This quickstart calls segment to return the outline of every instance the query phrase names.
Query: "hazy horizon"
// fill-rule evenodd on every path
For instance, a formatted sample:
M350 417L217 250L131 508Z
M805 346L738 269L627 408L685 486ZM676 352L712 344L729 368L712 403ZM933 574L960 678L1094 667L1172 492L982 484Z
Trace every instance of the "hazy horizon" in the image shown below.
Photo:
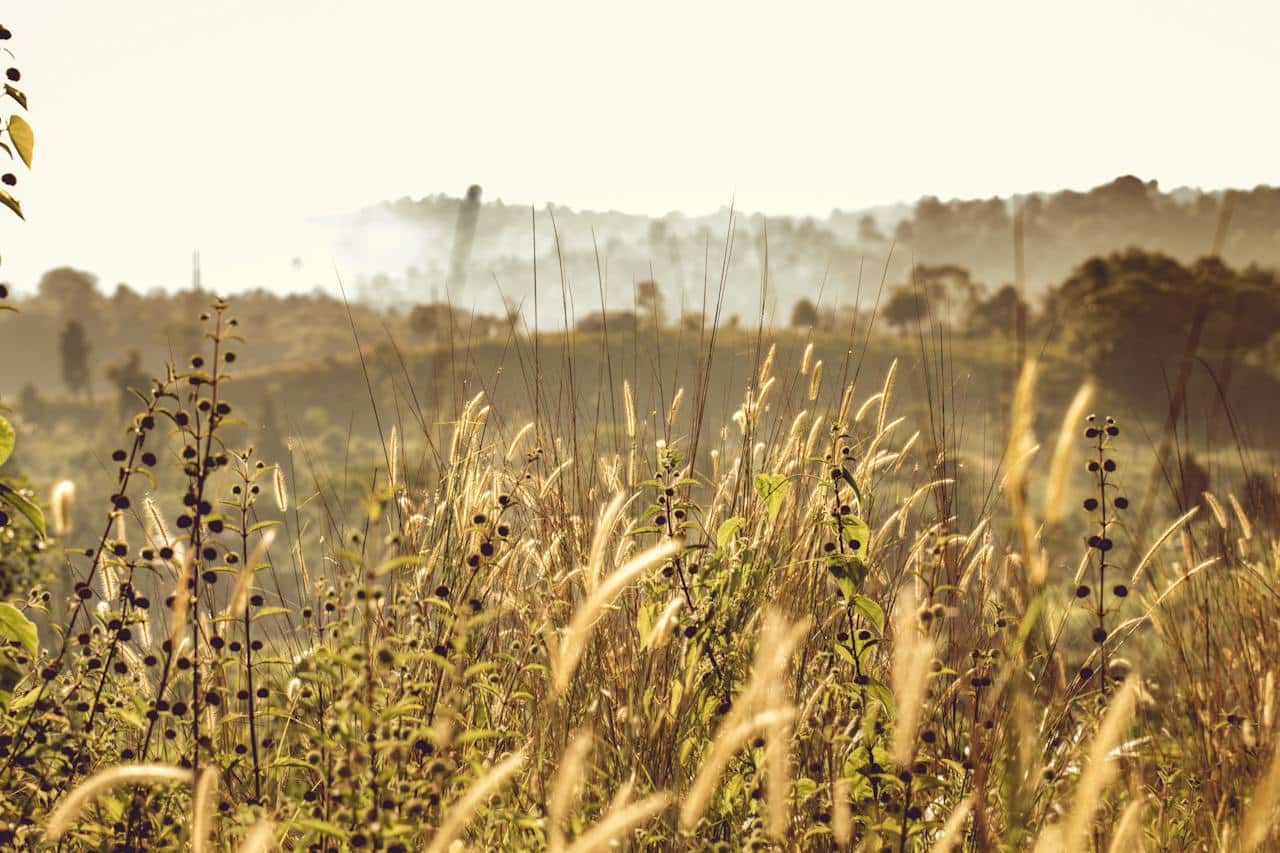
M1280 118L1259 106L1276 61L1267 41L1280 12L1243 3L1215 7L1086 4L1052 22L1014 3L989 4L978 10L918 3L873 8L793 6L784 18L738 7L651 5L620 27L601 30L586 3L543 9L472 6L439 10L386 2L353 10L336 4L231 2L208 10L144 0L122 8L79 1L14 8L8 21L36 132L36 168L17 187L29 221L2 223L3 276L24 292L49 267L67 263L143 290L189 283L191 251L201 249L206 283L221 288L311 289L313 277L295 278L291 258L350 275L317 218L347 215L383 200L463 192L468 183L482 184L487 200L655 215L677 210L697 215L727 205L777 216L809 216L938 198L977 198L1089 188L1129 173L1172 187L1247 187L1274 182Z

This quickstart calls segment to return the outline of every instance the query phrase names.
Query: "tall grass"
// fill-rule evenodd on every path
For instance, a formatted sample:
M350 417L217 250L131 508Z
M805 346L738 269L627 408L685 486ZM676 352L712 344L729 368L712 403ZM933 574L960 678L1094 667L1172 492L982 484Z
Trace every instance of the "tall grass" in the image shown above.
M327 485L319 464L262 459L234 442L230 351L239 333L225 302L207 315L211 351L157 380L130 431L103 534L86 548L64 550L69 602L36 616L46 633L0 717L0 837L16 848L393 850L502 849L1006 849L1267 848L1280 795L1274 704L1280 550L1275 531L1228 493L1206 514L1166 518L1164 535L1130 544L1135 560L1102 543L1123 526L1062 511L1074 499L1115 499L1114 460L1134 461L1141 448L1103 440L1083 417L1094 388L1085 383L1064 417L1036 411L1036 369L1028 363L1000 422L1007 423L1002 491L971 514L958 501L982 489L951 456L955 413L940 411L917 433L894 410L910 365L857 386L858 365L828 366L807 346L793 364L759 331L750 348L751 378L729 423L706 424L709 364L717 356L715 326L699 331L697 381L642 399L639 382L601 383L622 423L579 418L580 400L532 386L530 411L473 393L453 414L438 411L394 425L357 501ZM183 485L174 493L148 489L151 450L176 465ZM541 368L545 338L512 335ZM1072 474L1077 452L1090 452L1091 475ZM1036 433L1047 422L1055 439L1048 454Z

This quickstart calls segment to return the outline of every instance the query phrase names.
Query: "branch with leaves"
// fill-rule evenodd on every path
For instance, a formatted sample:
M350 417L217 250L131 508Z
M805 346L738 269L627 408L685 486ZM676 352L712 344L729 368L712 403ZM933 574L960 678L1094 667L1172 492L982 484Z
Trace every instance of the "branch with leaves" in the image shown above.
M7 154L10 161L19 160L29 169L31 168L34 148L34 133L32 127L19 111L15 110L5 118L3 132L0 136L0 150ZM9 63L15 59L13 52L6 47L0 47L0 53L7 60L6 64L3 96L12 100L22 113L28 109L27 95L15 85L21 81L21 70ZM21 218L25 218L19 201L10 188L17 186L17 177L13 172L5 170L0 176L0 201ZM13 36L8 28L0 24L0 42L7 41Z

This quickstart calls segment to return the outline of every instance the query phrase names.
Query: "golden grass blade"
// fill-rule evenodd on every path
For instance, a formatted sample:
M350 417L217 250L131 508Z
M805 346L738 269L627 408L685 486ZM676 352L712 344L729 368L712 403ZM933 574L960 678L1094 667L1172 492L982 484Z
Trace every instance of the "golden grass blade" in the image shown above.
M273 470L273 490L276 504L279 512L283 513L287 512L289 506L288 491L283 471L280 465L276 465Z
M880 402L877 418L876 434L884 433L888 410L891 400L898 364L897 357L891 363L887 371L881 393Z
M201 773L196 785L192 803L192 819L190 835L192 853L201 853L209 849L209 840L212 830L213 812L214 806L213 799L217 789L217 771L211 767L206 767Z
M972 806L972 795L960 802L954 809L944 825L931 848L932 853L950 853L963 840L965 824Z
M425 853L444 853L459 836L474 813L488 798L522 767L526 756L521 750L510 755L469 787L459 799L444 809L444 821L425 849Z
M818 360L813 366L809 384L808 397L808 401L815 401L820 390L823 370L823 360Z
M789 709L762 712L729 730L722 726L701 765L698 774L686 795L680 813L680 825L685 828L692 828L704 813L721 775L732 757L753 736L783 722L789 722L794 716L794 711Z
M1023 366L1016 386L1012 410L1009 445L1006 454L1008 465L1005 488L1022 541L1022 557L1027 570L1027 578L1031 585L1038 588L1044 581L1047 570L1036 543L1036 527L1027 503L1027 476L1031 458L1037 449L1033 433L1034 393L1038 364L1033 360L1027 360Z
M253 825L245 835L241 843L237 849L237 853L264 853L274 847L276 826L273 821L264 818Z
M568 850L568 853L587 853L608 849L620 838L651 819L666 808L670 802L670 796L665 793L656 793L628 806L613 809L593 827L581 835Z
M1142 819L1146 804L1145 799L1140 797L1134 799L1127 805L1116 823L1108 849L1108 853L1132 853L1136 851L1140 852L1145 849L1142 840Z
M832 793L831 831L836 844L841 849L847 849L852 841L853 829L852 816L848 780L841 776L834 783Z
M626 588L647 571L680 551L682 543L677 540L669 540L643 552L605 578L583 604L576 609L560 645L560 650L553 661L553 681L556 692L562 693L570 684L580 658L589 640L592 629L604 609Z
M562 755L560 766L557 772L547 810L548 848L552 853L565 849L564 822L577 792L583 781L583 768L592 747L593 734L585 728L576 734Z
M1139 562L1131 575L1130 586L1136 586L1141 576L1143 571L1170 536L1195 517L1200 509L1198 505L1189 510L1172 523L1152 544Z
M629 439L635 439L637 430L636 416L633 395L629 380L624 379L623 386L624 409L626 429L626 433Z
M101 793L123 784L150 785L166 783L191 784L193 777L192 771L171 765L159 764L128 764L115 766L101 771L88 778L66 795L50 815L46 824L45 837L48 841L58 841L87 805Z
M1243 539L1247 541L1252 539L1253 533L1252 523L1234 494L1229 493L1228 498L1238 522L1241 527Z
M666 423L668 427L673 426L684 397L684 388L680 387L674 394L667 414Z
M254 575L275 538L275 528L266 528L262 530L254 549L245 561L237 575L237 580L228 604L226 615L238 617L243 616L249 601Z
M1129 676L1118 691L1111 697L1110 704L1093 738L1083 771L1078 782L1071 809L1063 823L1062 845L1068 850L1087 850L1089 834L1104 793L1117 772L1115 757L1111 753L1121 743L1135 710L1139 681L1135 672Z
M1077 425L1084 420L1085 413L1094 393L1093 382L1086 380L1077 391L1063 418L1051 460L1043 512L1046 525L1057 522L1062 516L1066 483L1077 443L1076 438Z
M56 535L65 536L71 533L73 529L74 508L76 493L76 487L74 482L70 480L61 480L54 485L50 494L50 508Z
M891 680L897 715L894 725L891 749L892 759L898 767L907 766L913 756L920 713L927 691L927 683L933 657L933 644L920 630L915 591L911 586L904 586L899 593L894 607L893 620L894 629Z
M1275 747L1266 773L1255 789L1242 819L1240 832L1241 848L1245 853L1250 853L1265 843L1273 834L1277 826L1277 808L1280 804L1280 743Z
M387 452L388 460L388 475L390 487L393 493L397 490L400 482L399 470L400 466L400 440L398 426L393 424L390 430Z
M626 496L619 491L602 511L595 528L584 575L584 584L588 594L595 590L602 572L605 558L605 550L622 510L626 503Z

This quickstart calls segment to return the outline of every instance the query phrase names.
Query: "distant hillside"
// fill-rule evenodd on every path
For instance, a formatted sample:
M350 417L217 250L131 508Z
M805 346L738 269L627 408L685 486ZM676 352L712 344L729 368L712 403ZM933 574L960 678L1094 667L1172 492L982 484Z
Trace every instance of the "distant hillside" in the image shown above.
M447 295L459 305L494 311L507 302L523 306L532 316L535 231L540 317L544 323L562 316L562 283L578 316L601 306L630 307L635 282L651 278L659 283L671 315L700 305L704 282L713 289L726 269L728 310L752 317L758 309L767 247L769 292L765 297L765 309L782 316L798 298L821 295L827 304L870 301L886 268L889 282L905 279L911 261L969 267L975 281L994 288L1013 279L1012 210L1023 209L1027 282L1033 297L1066 276L1080 259L1137 246L1189 262L1209 253L1218 224L1223 192L1183 188L1163 192L1155 182L1126 176L1086 192L1041 192L1010 198L942 201L929 196L912 205L893 205L853 211L834 210L824 218L772 217L756 213L737 213L730 258L723 262L731 217L727 207L699 217L675 212L657 218L614 211L576 211L555 205L535 211L498 201L481 203L464 286ZM444 295L461 198L435 195L415 200L407 197L360 211L344 224L343 250L364 269L382 269L359 279L359 294L375 302L414 302ZM1232 266L1280 266L1280 189L1264 187L1237 191L1221 254ZM400 252L383 267L370 267L370 259L386 255L391 245Z

